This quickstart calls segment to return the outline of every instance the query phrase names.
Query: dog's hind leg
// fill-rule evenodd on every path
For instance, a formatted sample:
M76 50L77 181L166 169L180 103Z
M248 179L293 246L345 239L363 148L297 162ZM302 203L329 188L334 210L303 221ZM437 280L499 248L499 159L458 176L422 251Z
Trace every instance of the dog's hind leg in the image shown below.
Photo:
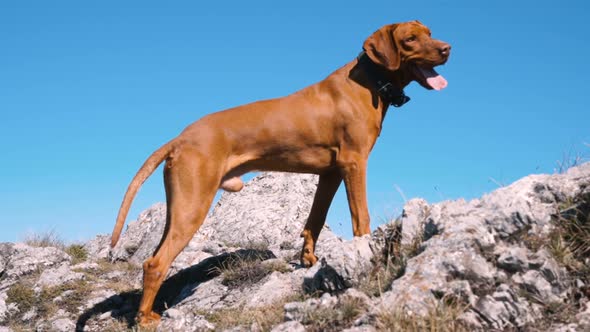
M165 230L160 244L152 256L144 262L143 293L138 312L137 319L140 326L149 326L159 321L160 316L153 311L153 304L157 293L168 271L171 264L176 257L185 247L202 224L216 192L221 176L214 167L207 166L213 164L192 148L180 148L180 152L171 156L167 161L164 172L167 201L167 221Z
M335 169L320 175L317 189L309 216L303 231L300 236L304 238L304 243L301 255L301 265L308 267L313 265L318 261L314 253L317 240L322 228L323 228L329 207L336 192L339 186L342 181L342 177L339 169Z

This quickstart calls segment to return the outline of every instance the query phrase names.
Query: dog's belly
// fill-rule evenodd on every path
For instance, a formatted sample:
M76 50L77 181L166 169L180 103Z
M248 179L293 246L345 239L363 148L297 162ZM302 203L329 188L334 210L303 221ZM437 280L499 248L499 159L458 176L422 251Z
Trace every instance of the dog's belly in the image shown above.
M253 171L276 171L285 172L308 173L320 174L329 169L335 167L336 163L337 150L332 148L320 147L313 147L299 150L297 149L290 149L269 151L261 156L253 156L249 158L244 156L236 157L236 161L240 159L248 161L242 162L232 168L228 175L236 176Z

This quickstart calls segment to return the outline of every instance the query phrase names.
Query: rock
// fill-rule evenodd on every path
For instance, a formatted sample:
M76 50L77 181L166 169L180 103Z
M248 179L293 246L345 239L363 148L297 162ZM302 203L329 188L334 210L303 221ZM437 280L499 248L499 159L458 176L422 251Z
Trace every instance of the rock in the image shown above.
M108 311L104 313L102 313L102 314L98 316L98 320L105 320L112 317L112 311Z
M306 330L305 328L300 322L296 321L289 321L280 324L272 328L271 332L305 332Z
M104 301L110 298L116 297L118 295L113 290L105 289L99 289L92 292L88 295L88 299L86 302L85 306L86 308L90 308L94 306L96 304Z
M505 251L501 253L498 259L497 263L498 267L502 268L510 272L515 272L522 271L528 268L529 262L527 256L527 249L520 247L510 247Z
M179 319L183 317L184 315L184 314L181 310L172 308L165 311L164 316L170 318L175 319Z
M589 163L555 175L532 175L472 201L456 200L431 204L421 198L408 201L401 216L391 223L380 226L369 236L344 241L326 227L321 233L315 250L320 262L309 269L285 262L298 261L302 241L299 237L313 199L317 176L262 173L246 185L242 192L223 195L202 228L173 263L155 307L163 316L157 331L214 331L217 327L200 314L226 310L245 310L276 314L277 306L284 306L284 321L272 327L272 331L300 331L323 328L347 331L375 331L380 328L379 313L392 310L414 315L431 315L446 306L458 311L457 321L469 330L538 330L539 326L554 331L585 331L590 329L590 295L587 275L570 272L547 245L553 239L557 207L561 208L559 215L590 214L590 167ZM150 255L160 239L165 219L165 204L158 204L141 213L137 221L130 223L118 246L111 251L111 258L132 263L118 263L108 266L96 260L105 258L109 248L109 236L100 236L85 244L90 260L72 267L70 257L60 249L31 247L24 244L0 243L0 325L10 322L23 322L18 330L61 331L77 329L92 332L119 329L133 318L139 300L142 275L136 265ZM83 277L89 280L82 289L49 292L55 286L64 285ZM361 287L369 275L381 281L378 292ZM244 322L226 331L247 331L260 329L257 323ZM229 267L246 274L228 283L225 272ZM248 264L244 271L227 264L242 260ZM390 276L377 275L389 268L391 263L399 265ZM302 297L306 290L305 300L283 304L286 300ZM590 261L579 259L580 268ZM46 310L58 305L59 310Z
M0 276L4 275L4 273L7 267L9 260L9 259L12 255L14 251L13 248L13 244L9 243L0 243Z
M428 221L430 206L424 199L412 199L407 202L404 207L401 218L402 234L401 244L406 245L411 245L417 237L421 241L426 240L438 232L435 225L429 223L428 232L426 229L426 225Z
M39 287L51 287L74 281L79 280L84 278L84 273L74 272L70 269L70 265L66 263L54 268L47 269L42 272L36 284Z
M260 174L247 183L242 191L235 193L224 193L207 219L201 233L202 237L223 242L227 244L238 244L243 247L249 244L266 244L271 250L278 247L285 242L290 243L301 243L300 235L309 213L317 185L318 177L314 175L285 173L271 173L267 172Z
M574 323L570 323L572 324L559 324L551 327L552 332L576 332L580 331L578 324Z
M284 317L285 321L298 321L304 324L308 324L312 322L309 321L310 317L306 313L313 312L323 309L330 309L335 307L338 302L338 298L328 293L324 293L320 298L312 298L307 300L303 302L293 302L285 304L284 309L285 315Z
M106 259L109 257L110 247L110 235L98 235L93 239L84 244L84 248L88 254L88 257L91 257L96 260L101 259Z
M28 322L33 320L37 315L37 308L33 308L25 312L24 313L22 316L22 321ZM46 323L44 322L43 322L41 323Z
M9 254L9 256L4 258L5 262L5 266L3 274L3 279L8 280L16 280L20 277L31 273L38 270L42 270L66 262L70 262L71 258L66 253L59 249L52 247L32 247L22 243L17 243L8 248L9 246L4 246L4 251L0 254Z
M249 295L246 300L245 307L250 308L262 307L270 305L284 298L295 295L300 292L302 272L293 275L273 271L259 287L254 287L249 291Z
M71 320L67 318L60 318L53 321L52 320L51 327L52 331L59 332L67 332L74 331L76 326L74 322Z
M579 326L585 328L585 331L590 330L590 302L586 302L585 307L584 305L584 310L578 313L575 317Z
M560 301L567 294L559 294L559 289L552 287L551 283L544 278L542 272L531 270L523 274L517 274L513 276L513 282L520 287L530 293L543 303L552 303Z
M85 262L81 263L71 266L71 270L74 271L95 271L100 269L100 265L98 263L92 262Z
M6 301L7 296L6 292L0 292L0 322L4 321L7 318L8 314L8 307L5 301Z
M375 327L368 325L363 325L361 326L357 326L349 328L342 330L342 332L377 332L377 330Z
M517 296L505 283L498 287L498 290L491 295L486 295L480 298L474 307L479 315L479 325L501 330L509 328L520 328L534 320L532 316L527 302Z
M467 202L463 200L450 201L429 205L423 200L412 200L405 206L401 221L402 233L402 243L409 244L412 237L428 227L432 230L423 233L422 252L407 261L404 275L392 283L391 290L386 292L379 301L384 307L401 306L410 312L426 314L429 304L441 297L454 297L472 305L478 312L468 311L463 317L475 326L499 329L509 327L520 328L534 321L539 314L528 300L515 295L522 289L545 303L562 301L567 293L566 271L542 250L532 253L518 238L528 233L538 237L547 236L553 226L551 222L557 204L569 201L582 194L586 195L590 184L590 162L568 172L564 175L533 175L522 179L507 187L501 188L481 198ZM384 235L387 228L400 227L393 223L389 226L379 228L380 234Z
M305 277L304 284L306 291L310 293L317 292L328 292L332 293L342 291L357 284L360 276L370 269L372 259L374 255L371 243L371 237L367 236L354 238L350 241L345 241L336 237L331 237L327 239L322 239L320 234L320 240L317 246L316 253L320 258L320 262L313 268L309 270Z
M460 237L455 241L448 239L444 241L439 238L433 237L424 252L408 261L404 275L392 283L391 290L383 294L383 306L389 306L393 303L403 304L406 309L414 313L426 314L428 310L428 305L437 299L433 295L444 296L457 296L471 300L473 294L470 289L475 287L482 288L491 287L494 283L494 268L481 256L477 252L475 248L471 246L466 238ZM448 291L456 292L454 288L449 286L449 281L459 281L463 280L474 286L460 288L460 294L447 293Z
M161 322L157 328L157 331L179 331L177 332L196 331L200 332L207 331L211 331L215 330L215 326L200 315L193 315L190 311L186 312L179 309L172 308L165 311Z
M152 255L160 240L164 229L166 217L166 207L165 203L157 203L139 215L138 219L129 223L126 230L122 235L117 244L110 252L110 258L113 260L129 261L140 265L146 259Z
M279 251L280 247L287 245L300 248L302 242L300 234L306 221L317 185L317 176L311 175L284 173L262 173L246 184L240 192L234 193L224 192L201 228L177 259L195 264L208 257L206 254L223 252L222 247L263 247L273 250ZM140 214L137 221L129 223L118 244L111 252L111 259L129 261L140 264L152 254L160 240L165 223L166 207L164 203L158 203ZM331 233L327 227L323 232Z

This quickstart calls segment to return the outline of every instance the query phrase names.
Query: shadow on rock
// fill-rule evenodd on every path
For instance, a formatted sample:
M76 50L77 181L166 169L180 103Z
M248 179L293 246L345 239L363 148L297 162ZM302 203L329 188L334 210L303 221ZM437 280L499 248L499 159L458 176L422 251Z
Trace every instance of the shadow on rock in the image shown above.
M343 292L352 285L347 285L343 277L338 273L336 269L328 264L323 257L321 260L321 266L315 274L311 277L305 277L303 283L303 288L305 292L309 294L316 293L324 293L326 292L331 294Z
M165 280L160 289L154 303L154 311L159 314L192 295L194 290L198 284L208 281L220 275L221 270L227 262L238 260L265 260L277 257L269 250L241 249L234 252L222 254L207 258L198 264L182 270ZM131 327L135 325L135 317L137 313L141 296L141 290L133 290L114 295L96 304L81 314L77 321L76 327L76 331L83 331L89 320L96 316L100 316L106 313L110 312L110 316L117 320L126 322L127 326ZM185 290L189 284L191 291Z

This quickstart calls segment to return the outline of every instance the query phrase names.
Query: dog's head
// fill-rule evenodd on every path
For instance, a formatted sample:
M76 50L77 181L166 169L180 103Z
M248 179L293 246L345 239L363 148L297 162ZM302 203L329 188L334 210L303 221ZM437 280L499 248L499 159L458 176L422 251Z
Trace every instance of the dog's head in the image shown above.
M373 62L392 72L402 70L409 81L414 80L427 89L441 90L446 87L447 81L435 71L434 67L445 63L449 58L451 46L447 43L432 38L430 30L424 25L418 21L409 22L387 25L381 28L371 35L364 43L363 47L366 53Z

